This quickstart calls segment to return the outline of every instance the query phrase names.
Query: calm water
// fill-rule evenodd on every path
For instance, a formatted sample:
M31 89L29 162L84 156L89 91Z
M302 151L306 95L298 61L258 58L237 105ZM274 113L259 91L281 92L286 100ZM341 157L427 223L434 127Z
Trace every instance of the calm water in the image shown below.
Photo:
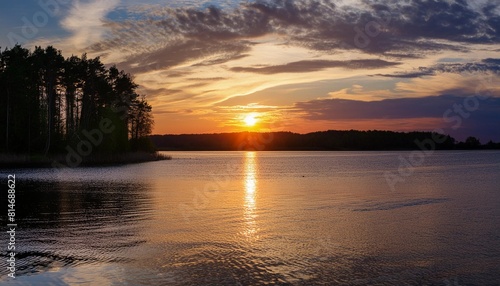
M500 152L448 152L437 152L426 158L422 165L407 172L408 176L391 190L384 175L386 171L397 172L401 157L408 158L409 152L173 152L174 160L116 167L75 169L67 171L45 169L13 170L17 179L17 279L6 278L6 253L0 263L2 285L263 285L500 285ZM2 211L2 222L5 229L6 211ZM8 237L4 232L1 240L6 246ZM5 195L2 191L2 204L7 205ZM1 181L6 185L5 169Z

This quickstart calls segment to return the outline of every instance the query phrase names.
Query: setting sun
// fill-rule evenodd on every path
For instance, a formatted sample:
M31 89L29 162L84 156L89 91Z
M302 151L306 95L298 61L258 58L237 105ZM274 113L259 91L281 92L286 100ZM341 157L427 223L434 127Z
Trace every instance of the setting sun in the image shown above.
M247 115L244 119L244 123L245 121L246 126L254 126L257 122L257 120L254 114L251 114Z

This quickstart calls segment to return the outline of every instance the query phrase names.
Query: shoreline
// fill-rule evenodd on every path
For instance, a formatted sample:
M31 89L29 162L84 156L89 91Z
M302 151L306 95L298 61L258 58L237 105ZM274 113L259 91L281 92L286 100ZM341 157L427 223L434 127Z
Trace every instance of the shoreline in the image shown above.
M419 151L422 149L358 149L279 149L247 150L243 149L243 150L232 149L228 150L212 149L169 149L159 148L157 152L394 152L415 151ZM500 148L495 148L487 149L489 148L466 149L460 149L435 149L435 151L499 151Z
M81 163L70 166L66 160L66 156L62 154L50 155L46 157L42 155L10 154L0 154L0 169L25 168L65 168L88 167L111 166L115 166L167 160L171 160L172 156L160 154L159 152L152 153L142 152L127 152L129 153L117 154L98 154L82 157Z

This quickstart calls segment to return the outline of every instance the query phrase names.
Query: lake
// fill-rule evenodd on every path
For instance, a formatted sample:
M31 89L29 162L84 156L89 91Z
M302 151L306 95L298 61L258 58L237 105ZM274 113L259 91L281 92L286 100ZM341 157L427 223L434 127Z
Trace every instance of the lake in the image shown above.
M3 251L1 285L347 285L500 285L500 151L438 151L417 158L410 152L170 152L174 160L122 166L67 169L19 169L8 171L16 175L16 279L6 277L7 254ZM8 172L0 169L5 191ZM8 235L4 234L0 241L7 247ZM2 216L5 230L7 210L5 206ZM2 204L7 205L6 192L2 192Z

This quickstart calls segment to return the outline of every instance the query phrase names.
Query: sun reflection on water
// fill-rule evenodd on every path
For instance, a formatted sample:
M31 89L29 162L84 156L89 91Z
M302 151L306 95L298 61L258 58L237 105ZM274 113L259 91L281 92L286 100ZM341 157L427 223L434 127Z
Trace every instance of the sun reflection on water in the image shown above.
M244 179L245 194L244 201L244 214L245 226L244 235L249 239L255 239L257 230L255 219L257 215L255 214L256 204L257 181L256 174L256 152L245 152Z

